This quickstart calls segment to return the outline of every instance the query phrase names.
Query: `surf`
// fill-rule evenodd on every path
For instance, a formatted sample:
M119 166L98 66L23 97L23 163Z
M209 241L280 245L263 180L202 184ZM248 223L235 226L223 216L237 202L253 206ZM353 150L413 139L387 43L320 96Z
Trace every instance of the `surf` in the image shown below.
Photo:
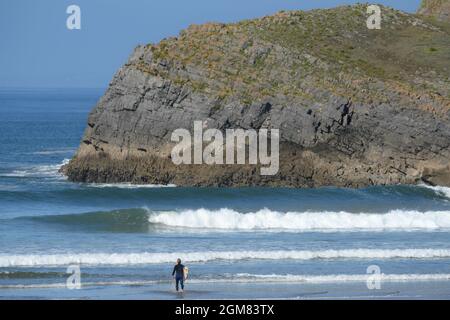
M421 185L422 187L427 188L434 191L434 192L442 195L450 199L450 187L438 186Z
M343 211L337 212L329 212L325 211L319 212L282 212L265 209L254 212L242 213L231 209L225 208L218 210L201 209L165 212L153 212L149 210L149 222L172 227L178 227L202 229L247 230L284 230L307 231L354 231L377 230L427 230L450 229L450 211L430 211L424 212L405 210L392 210L386 213L352 213Z
M194 284L241 283L311 283L315 284L328 283L365 282L369 280L371 276L370 274L340 274L318 275L268 274L266 275L242 273L240 274L227 275L224 277L200 277L189 280L189 283ZM443 274L380 274L380 281L387 282L412 282L435 281L450 281L450 274ZM122 281L94 281L84 282L80 285L83 287L121 286L150 286L171 283L171 280L124 280ZM0 289L39 289L54 288L67 289L67 283L36 283L34 284L8 284L0 285ZM319 293L327 293L325 292L316 292Z
M148 252L136 253L85 253L63 254L44 254L0 255L0 267L29 267L52 266L65 266L75 264L91 266L100 266L105 265L118 266L135 265L158 264L164 264L171 263L181 256L185 257L183 263L200 263L220 260L233 262L244 260L320 260L353 259L357 260L376 259L382 260L389 259L450 259L450 249L371 249L359 248L361 249L321 250L316 251L310 250L285 250L263 251L234 251L188 252L177 252L169 253L165 252L157 253Z
M65 159L59 164L38 165L27 167L19 168L15 169L10 172L2 173L0 177L19 178L51 178L66 179L63 175L59 173L59 169L63 166L69 163L70 159Z
M108 230L118 232L146 232L164 229L175 231L180 228L196 232L217 231L223 232L230 231L244 232L249 231L280 232L363 232L400 231L407 232L419 231L423 232L432 231L445 231L450 230L450 211L435 211L391 210L385 213L354 213L343 211L336 212L326 211L315 212L311 211L298 212L292 211L274 211L267 208L252 212L241 212L228 208L224 208L216 210L202 209L173 210L169 211L154 210L145 207L137 208L69 214L15 217L13 221L31 221L37 223L65 225L69 227L79 227L92 230Z

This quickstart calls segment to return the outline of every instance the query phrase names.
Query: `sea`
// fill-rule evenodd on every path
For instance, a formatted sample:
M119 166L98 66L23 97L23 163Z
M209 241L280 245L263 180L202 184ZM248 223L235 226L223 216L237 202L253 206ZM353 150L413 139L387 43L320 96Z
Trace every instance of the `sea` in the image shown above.
M89 113L103 93L103 89L0 89L0 299L435 299L450 299L450 188L421 185L411 186L382 186L354 189L329 187L314 189L274 188L191 188L173 186L118 184L91 184L70 182L58 171L75 153L82 137ZM183 294L175 292L171 273L177 257L190 269Z

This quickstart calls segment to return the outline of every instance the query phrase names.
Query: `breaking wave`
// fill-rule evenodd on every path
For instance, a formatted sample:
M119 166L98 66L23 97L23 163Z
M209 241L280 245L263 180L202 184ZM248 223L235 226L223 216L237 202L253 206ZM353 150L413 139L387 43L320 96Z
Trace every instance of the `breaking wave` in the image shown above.
M406 231L431 231L450 230L450 211L431 211L425 212L401 210L393 210L386 213L360 213L338 212L281 212L264 209L255 212L243 213L227 208L216 210L203 209L172 211L155 211L145 208L124 209L109 211L62 215L32 216L15 218L35 221L41 223L52 223L62 224L72 227L82 227L86 229L99 229L117 232L147 232L157 228L161 229L182 228L198 231L249 231L316 232Z
M73 154L76 150L76 148L63 148L61 149L50 149L33 152L30 154L37 155L55 155L60 154L69 155Z
M92 183L94 184L90 184L86 185L89 187L96 188L110 188L129 189L150 188L165 188L176 187L176 185L172 184L165 185L155 184L141 184L121 183L114 183L116 184L110 183L112 184L106 183Z
M421 185L421 186L432 190L439 194L444 196L448 198L450 198L450 189L449 187L437 186Z
M31 255L0 255L0 267L25 267L48 266L63 266L74 264L98 266L99 265L134 265L171 263L182 255L185 262L205 262L217 260L233 261L246 260L302 260L325 259L437 259L450 258L450 249L347 249L343 250L329 250L311 251L307 250L291 251L235 251L213 252L153 253L146 252L142 253L89 253L67 254Z
M149 219L151 223L160 224L173 227L178 227L208 229L264 230L271 229L311 231L330 230L342 230L346 231L369 230L427 230L450 229L450 211L431 211L427 212L395 210L383 214L363 213L358 214L345 212L279 212L266 209L251 213L241 213L227 208L213 211L205 209L191 210L186 210L178 212L150 212Z
M61 167L69 163L70 159L64 159L61 164L47 165L41 165L35 166L19 169L14 170L10 172L0 174L2 177L21 178L65 178L59 171Z

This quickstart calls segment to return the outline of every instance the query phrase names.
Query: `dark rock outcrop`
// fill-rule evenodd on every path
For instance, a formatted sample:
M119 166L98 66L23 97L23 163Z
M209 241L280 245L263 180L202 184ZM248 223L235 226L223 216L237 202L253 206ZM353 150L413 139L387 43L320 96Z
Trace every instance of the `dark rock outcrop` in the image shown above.
M366 26L367 13L364 4L327 10L281 12L273 16L231 24L209 24L190 27L175 38L165 39L158 44L137 47L127 63L117 72L105 94L89 116L88 125L77 154L63 170L72 181L99 182L123 182L210 186L232 186L255 185L310 187L328 185L355 187L383 184L412 184L420 181L450 186L450 41L450 28L447 23L436 25L418 16L383 7L382 30L368 30ZM280 128L280 172L274 176L261 176L257 167L249 165L174 165L170 159L172 131L179 128L192 129L194 121L202 120L206 127L224 130L228 128Z

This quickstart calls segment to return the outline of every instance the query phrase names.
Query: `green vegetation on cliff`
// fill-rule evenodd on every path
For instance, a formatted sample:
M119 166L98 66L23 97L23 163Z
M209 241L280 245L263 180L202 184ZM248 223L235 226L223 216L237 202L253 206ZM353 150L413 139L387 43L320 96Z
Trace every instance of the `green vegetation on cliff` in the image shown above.
M344 6L328 10L296 11L280 12L272 16L230 24L211 23L191 26L177 37L165 39L156 45L147 45L150 59L142 59L136 65L140 70L172 80L177 84L189 85L192 89L216 96L218 100L238 98L245 103L281 95L288 99L316 97L318 89L361 101L369 99L382 102L388 101L392 98L381 90L369 90L374 86L386 86L394 90L450 99L450 73L450 27L448 23L436 23L387 7L382 7L382 30L369 30L366 25L367 5ZM189 71L194 69L197 73L194 78Z

